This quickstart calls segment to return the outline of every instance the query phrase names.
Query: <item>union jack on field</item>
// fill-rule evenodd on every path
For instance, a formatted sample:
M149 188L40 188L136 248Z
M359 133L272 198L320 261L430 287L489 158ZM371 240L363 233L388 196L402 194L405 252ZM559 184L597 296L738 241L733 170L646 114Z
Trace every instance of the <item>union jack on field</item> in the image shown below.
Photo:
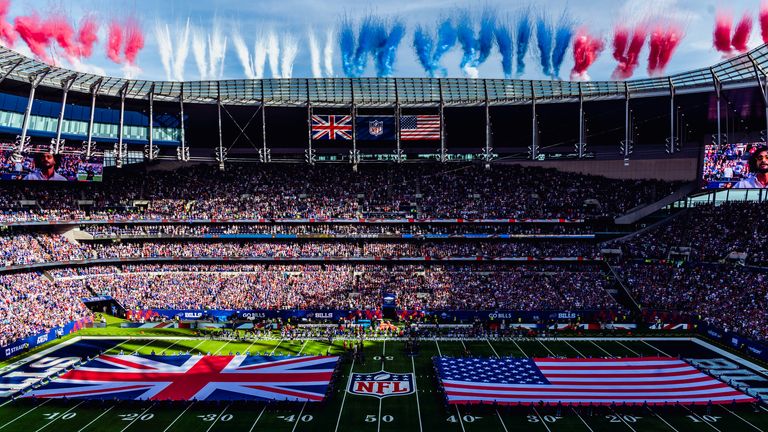
M174 356L102 355L67 373L27 395L29 397L52 398L159 400L282 400L316 402L322 402L339 357L329 356L206 356L178 355Z

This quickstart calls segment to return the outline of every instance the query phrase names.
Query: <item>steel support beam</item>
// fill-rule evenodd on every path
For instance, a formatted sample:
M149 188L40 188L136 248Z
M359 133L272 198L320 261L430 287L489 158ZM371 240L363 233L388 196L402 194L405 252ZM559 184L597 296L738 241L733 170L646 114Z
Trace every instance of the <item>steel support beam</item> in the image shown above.
M217 98L217 108L218 130L218 146L216 152L216 159L219 164L219 169L223 171L225 169L226 153L223 144L222 122L221 111L222 104L221 95L220 82L217 82L218 97Z
M65 112L68 93L78 75L74 74L62 81L62 99L60 111L57 121L56 132L56 136L51 141L51 152L54 154L59 154L65 141L61 139L61 135Z
M29 76L30 86L30 91L26 108L23 117L21 134L19 138L15 152L16 153L15 157L16 159L20 158L23 153L25 153L27 145L30 140L27 135L31 114L32 106L33 104L37 86L39 85L50 70L51 69L47 69L38 74Z
M259 155L261 163L266 163L271 161L270 149L268 149L267 144L266 112L266 99L262 99L261 111L262 116L262 149L259 150ZM264 80L261 80L261 90L262 98L264 97Z
M532 114L532 129L531 144L529 148L529 153L531 160L537 160L539 156L538 133L537 117L536 108L536 101L535 88L532 81L530 82L532 98L531 100Z
M676 115L675 110L675 88L671 78L672 77L668 78L669 83L670 99L670 128L668 141L666 150L668 154L673 154L679 151L676 134L675 133L675 119Z
M395 80L394 84L395 86L395 132L396 142L395 159L396 163L400 163L405 160L403 151L401 145L401 132L400 128L401 114L402 116L399 100L399 94L397 81Z
M717 103L716 110L717 132L715 143L716 143L719 149L722 145L721 113L721 100L722 84L715 72L713 68L710 68L710 72L712 76L714 88L715 88L716 98Z
M184 103L184 84L182 81L179 100L180 108L180 145L177 149L177 159L185 162L189 161L189 149L187 145L185 136Z
M583 103L584 103L584 97L582 85L580 81L578 85L579 89L579 130L578 141L576 147L577 154L579 159L584 158L586 151L585 126L585 119Z
M310 82L307 78L307 116L308 138L308 147L305 153L305 160L309 165L314 165L316 161L316 152L313 147L312 120L313 111L309 92L310 86Z
M148 137L148 144L145 155L148 160L153 161L157 156L159 152L156 148L154 144L154 106L155 84L152 84L148 93L149 105Z
M443 83L443 79L438 78L440 103L439 106L440 134L440 139L439 160L443 163L447 162L447 150L445 138L444 116L445 104L444 100Z
M628 84L625 81L625 120L624 124L625 132L625 137L621 144L621 149L625 166L629 165L629 158L633 151L632 133L631 128L632 130L630 115L630 99L631 97Z
M91 107L89 120L87 140L84 144L85 144L85 154L86 158L90 158L92 154L93 146L93 129L95 112L96 98L102 84L102 78L93 83L90 89L92 97L91 100Z
M352 79L350 79L351 91L351 99L352 133L352 144L353 148L350 152L350 162L352 165L354 171L357 171L357 165L361 162L361 158L360 153L357 148L356 129L356 121L357 117L355 99L354 84Z
M123 142L124 128L124 122L125 102L128 85L127 81L119 91L120 97L120 110L118 130L118 142L115 147L115 159L117 168L122 168L127 151L127 145Z

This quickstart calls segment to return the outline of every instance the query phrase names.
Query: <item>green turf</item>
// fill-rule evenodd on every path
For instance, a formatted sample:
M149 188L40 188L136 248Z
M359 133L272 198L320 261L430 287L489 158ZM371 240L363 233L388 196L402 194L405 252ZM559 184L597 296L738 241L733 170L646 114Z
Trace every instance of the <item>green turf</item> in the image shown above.
M592 356L683 355L694 350L692 341L653 341L525 340L500 342L487 340L447 341L422 340L419 356L407 356L403 341L368 341L365 345L365 362L353 362L345 357L339 364L339 374L330 397L323 403L191 403L170 405L166 403L136 402L37 400L18 400L0 406L0 432L13 431L185 431L356 431L426 432L513 431L612 431L644 432L649 431L709 431L713 432L768 431L768 410L764 407L745 406L681 407L617 407L614 411L608 407L571 409L566 407L448 407L438 389L432 359L436 355L514 356ZM158 339L156 334L144 334L143 339L127 340L109 352L173 354L186 351L223 354L252 352L280 354L342 354L342 342L273 340L229 341L205 339ZM352 395L345 392L350 372L375 372L383 369L392 372L415 372L417 392L412 395L379 399L372 397Z

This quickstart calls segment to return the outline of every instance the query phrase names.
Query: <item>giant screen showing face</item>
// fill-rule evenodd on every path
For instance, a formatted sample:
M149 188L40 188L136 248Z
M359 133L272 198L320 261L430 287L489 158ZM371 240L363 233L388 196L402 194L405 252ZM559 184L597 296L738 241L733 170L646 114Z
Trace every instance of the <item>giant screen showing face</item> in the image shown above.
M720 146L713 144L705 146L703 162L702 179L705 188L712 189L732 188L745 189L755 189L768 187L768 148L763 142L758 143L727 143Z
M48 148L38 147L30 147L21 155L14 154L12 145L0 145L0 179L5 180L86 182L101 181L103 174L103 155L95 154L86 159L81 152L70 149L64 149L58 154L52 154Z

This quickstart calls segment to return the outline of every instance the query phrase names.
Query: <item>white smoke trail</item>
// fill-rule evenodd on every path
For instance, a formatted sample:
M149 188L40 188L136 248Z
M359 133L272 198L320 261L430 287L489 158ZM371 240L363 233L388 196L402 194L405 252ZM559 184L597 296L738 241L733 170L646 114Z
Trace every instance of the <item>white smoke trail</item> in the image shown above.
M157 20L155 27L155 32L160 58L168 81L172 80L172 73L171 63L173 54L173 50L170 32L168 25Z
M268 34L266 43L267 47L267 51L268 61L270 69L271 75L274 78L280 78L279 62L280 50L280 46L278 37L276 33L273 31Z
M223 67L226 54L226 49L228 40L224 34L221 21L219 18L215 17L213 21L213 26L211 35L209 37L209 77L213 79L219 79L223 73Z
M322 73L320 61L320 52L318 42L314 32L311 28L308 33L308 39L310 52L311 66L312 76L315 78L322 78Z
M288 34L284 34L282 42L281 77L284 78L291 78L294 64L296 58L298 53L298 41L292 36Z
M176 49L175 56L173 60L173 69L174 79L178 81L184 81L184 73L186 61L189 53L190 23L189 17L183 29L177 29Z
M263 36L258 37L255 43L253 65L254 63L254 74L256 79L260 79L264 78L265 62L266 64L267 52L268 50L266 42Z
M253 61L250 53L245 41L240 33L237 29L233 31L232 40L236 53L244 70L246 78L250 79L254 79L255 77Z
M334 77L333 62L333 57L335 41L335 28L330 28L326 36L326 42L323 53L324 59L325 75L328 77Z
M192 31L192 49L195 61L201 80L209 80L207 50L207 41L205 36L200 28L195 27Z

